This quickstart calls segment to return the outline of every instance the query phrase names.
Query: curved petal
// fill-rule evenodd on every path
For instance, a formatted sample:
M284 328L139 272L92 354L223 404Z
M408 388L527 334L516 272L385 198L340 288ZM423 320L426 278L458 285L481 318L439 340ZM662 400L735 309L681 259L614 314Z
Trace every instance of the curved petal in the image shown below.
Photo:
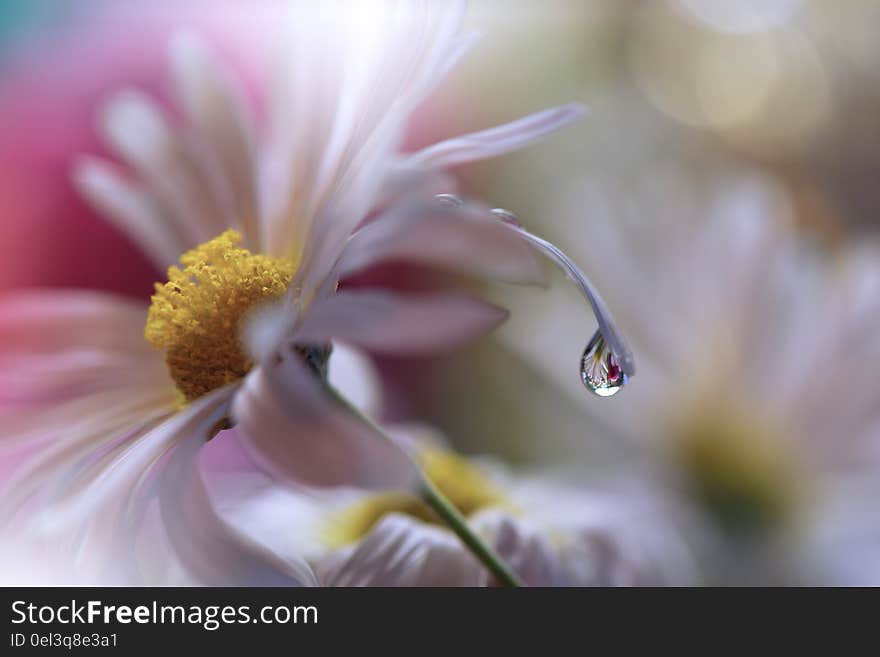
M457 537L448 531L399 514L390 514L382 519L356 547L331 555L316 566L323 585L330 586L361 587L368 586L479 586L486 570L462 545Z
M290 348L281 350L277 362L263 364L251 372L235 400L233 411L245 447L250 457L264 469L280 479L293 484L320 487L349 486L378 489L411 489L418 481L418 471L408 453L400 446L388 440L334 401L321 386L317 378L302 362L299 354Z
M119 441L105 449L95 449L77 483L71 477L58 492L61 499L58 505L65 513L75 518L87 518L95 514L100 507L110 502L134 497L138 488L156 476L152 474L156 466L163 466L167 456L192 436L198 434L202 443L209 439L212 425L205 426L208 418L214 418L214 426L227 414L232 390L222 389L199 399L145 431L140 432L131 439ZM55 514L52 518L57 520L61 514Z
M621 480L603 490L588 491L576 488L567 488L540 480L520 481L512 491L514 502L542 532L560 537L557 543L562 583L571 586L694 585L700 581L696 556L698 551L712 551L712 539L703 523L675 500L657 494L656 487Z
M388 514L355 546L330 555L316 566L322 583L331 586L494 586L492 575L468 550L454 534L445 528L426 524L420 520L398 514ZM472 519L473 527L490 542L496 551L529 586L555 586L565 583L564 563L549 539L498 509L491 509L480 513Z
M555 586L563 583L562 566L558 553L547 537L504 512L496 509L490 509L479 514L473 518L473 526L481 534L489 538L494 549L509 566L528 586ZM492 583L491 575L485 569L481 578L481 585L488 585Z
M231 450L221 434L205 445L206 437L217 423L223 420L228 411L223 396L202 404L177 430L187 437L168 455L166 464L157 483L161 513L170 542L185 568L203 584L263 586L274 585L306 585L316 583L312 571L302 558L291 555L283 558L249 536L237 531L217 513L206 480L211 470L230 468L230 458L237 459L239 452ZM250 465L245 462L235 465L246 468ZM248 494L243 489L237 494Z
M542 270L531 248L483 209L474 207L449 207L434 201L406 203L386 213L356 232L349 240L337 266L338 277L342 278L383 261L406 261L453 269L518 283L536 283L542 281Z
M165 392L165 401L172 400L171 387L161 356L142 338L147 309L143 303L108 294L93 292L44 290L9 293L0 298L0 412L17 412L34 405L84 397L88 393L142 393L155 399L157 390Z
M3 405L0 409L0 453L3 465L0 499L0 514L6 527L17 531L9 540L23 544L42 543L53 556L92 558L77 548L84 540L95 544L93 565L98 566L98 553L109 545L105 540L108 514L83 513L75 518L62 510L86 492L108 464L140 440L174 409L173 389L161 357L145 344L142 333L146 310L143 304L99 293L50 291L12 294L0 301L0 356ZM100 498L106 509L117 508L118 495Z
M19 414L4 414L0 438L6 470L2 484L2 516L9 519L34 507L56 503L74 487L87 484L95 475L104 459L141 437L171 412L171 405L153 397L133 398L130 391L111 391L87 396L43 408L41 413L35 413L33 408Z
M61 537L71 554L85 554L85 564L80 557L77 569L85 568L101 581L120 583L143 583L144 573L155 577L173 563L178 566L177 577L169 583L240 584L298 583L312 576L303 564L281 561L235 531L218 518L205 494L198 462L199 451L227 415L232 388L225 388L200 398L165 421L92 456L75 479L67 475L56 489L56 500L27 525L36 535ZM149 509L157 499L162 518L150 525ZM165 582L147 580L152 584Z
M283 559L315 559L324 556L327 550L328 519L364 497L365 491L354 489L319 489L281 485L251 459L242 441L241 432L236 428L220 432L203 450L202 461L203 480L214 510L225 522Z
M506 124L455 138L432 145L409 156L405 162L411 166L438 168L446 168L469 162L490 158L519 149L567 125L582 116L585 109L578 102L538 112Z
M529 232L519 225L506 221L501 224L521 236L557 265L571 281L576 284L591 307L599 326L599 331L619 364L622 371L631 376L635 374L635 362L631 351L607 305L595 287L581 270L560 248L548 241Z
M353 7L332 2L306 6L286 39L291 51L280 61L285 68L276 88L273 120L275 153L270 155L270 187L283 193L273 201L265 243L303 253L304 265L296 282L307 298L329 272L351 232L370 211L379 195L411 112L468 45L460 33L464 4L457 1L440 3L411 3L365 2Z
M114 351L130 351L141 353L152 350L143 338L143 327L146 320L147 307L143 302L102 292L46 289L10 292L0 296L0 348L4 353L10 351L23 351L28 353L53 352L74 346L101 346Z
M151 527L149 532L143 531L146 509L154 485L174 463L173 455L181 444L195 436L203 444L212 428L227 411L231 390L220 390L199 400L161 421L109 440L110 434L96 444L79 459L69 458L61 462L60 477L44 486L51 488L51 496L45 496L28 524L37 535L66 537L72 550L84 554L90 562L104 561L103 576L124 582L139 581L141 567L136 552L136 543L153 547L145 554L150 563L171 557L160 550L171 533L168 527Z
M506 311L476 299L458 295L402 295L377 291L342 291L314 303L296 333L296 341L303 343L320 343L336 339L376 352L410 354L448 349L482 334L497 326L508 316Z

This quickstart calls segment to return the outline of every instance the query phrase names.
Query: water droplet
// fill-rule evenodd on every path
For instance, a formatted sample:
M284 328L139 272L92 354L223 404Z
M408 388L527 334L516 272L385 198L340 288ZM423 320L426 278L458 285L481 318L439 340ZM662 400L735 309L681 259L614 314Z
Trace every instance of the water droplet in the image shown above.
M436 194L434 198L444 204L449 206L456 207L460 207L464 205L464 200L460 197L456 195L444 193L442 194Z
M587 345L582 356L580 369L582 381L587 389L598 396L607 397L613 396L626 384L628 377L621 369L610 349L607 345L600 331L597 330Z
M502 208L495 208L489 211L503 221L516 227L523 227L517 215L510 211Z

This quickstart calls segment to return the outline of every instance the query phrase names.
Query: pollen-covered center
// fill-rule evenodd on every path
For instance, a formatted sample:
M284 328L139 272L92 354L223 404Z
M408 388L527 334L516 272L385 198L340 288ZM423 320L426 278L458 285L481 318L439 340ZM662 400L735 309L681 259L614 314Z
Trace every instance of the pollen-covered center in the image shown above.
M147 340L154 346L166 350L166 361L170 374L183 398L188 402L226 384L244 377L252 366L240 338L241 321L247 312L258 303L280 297L288 289L296 266L289 260L254 254L238 245L242 237L237 231L228 230L217 237L183 254L180 259L181 266L171 266L168 270L168 282L156 284L144 333Z
M421 451L419 461L426 475L460 512L467 517L482 509L503 504L504 500L501 494L492 484L485 475L463 458L447 451L432 448ZM329 546L340 546L360 540L381 518L390 513L402 513L432 524L445 525L438 515L416 496L404 493L388 493L373 495L345 509L332 519L326 537Z

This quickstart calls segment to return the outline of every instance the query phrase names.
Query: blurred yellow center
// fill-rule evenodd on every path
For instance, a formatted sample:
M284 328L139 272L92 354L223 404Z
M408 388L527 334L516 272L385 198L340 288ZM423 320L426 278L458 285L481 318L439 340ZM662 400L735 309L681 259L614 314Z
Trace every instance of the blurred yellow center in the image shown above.
M433 448L422 451L419 460L427 476L463 515L468 516L484 508L497 505L503 502L502 496L481 472L468 463L465 459L447 451ZM444 525L437 514L417 497L404 493L387 493L372 496L345 509L333 519L326 537L330 546L341 546L359 540L384 516L391 513L402 513L432 524Z
M798 492L798 469L793 450L783 433L775 429L772 423L747 414L730 412L709 404L684 418L676 429L678 455L697 497L726 526L741 529L758 529L786 520Z
M146 338L153 346L165 350L168 369L183 399L189 402L219 387L244 377L253 364L244 351L240 336L240 324L246 313L258 303L280 297L288 289L296 265L290 260L255 254L238 246L242 236L234 230L228 230L217 237L183 254L180 259L181 267L173 266L168 269L168 282L155 285L144 333Z

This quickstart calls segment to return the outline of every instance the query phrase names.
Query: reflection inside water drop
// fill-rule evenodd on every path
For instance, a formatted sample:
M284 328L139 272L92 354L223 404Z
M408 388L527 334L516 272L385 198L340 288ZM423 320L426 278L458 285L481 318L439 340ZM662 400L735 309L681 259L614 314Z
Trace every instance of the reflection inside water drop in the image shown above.
M600 331L597 330L585 348L581 361L581 378L585 386L590 392L603 397L609 397L615 394L626 384L628 377L621 369L614 356L608 347Z

